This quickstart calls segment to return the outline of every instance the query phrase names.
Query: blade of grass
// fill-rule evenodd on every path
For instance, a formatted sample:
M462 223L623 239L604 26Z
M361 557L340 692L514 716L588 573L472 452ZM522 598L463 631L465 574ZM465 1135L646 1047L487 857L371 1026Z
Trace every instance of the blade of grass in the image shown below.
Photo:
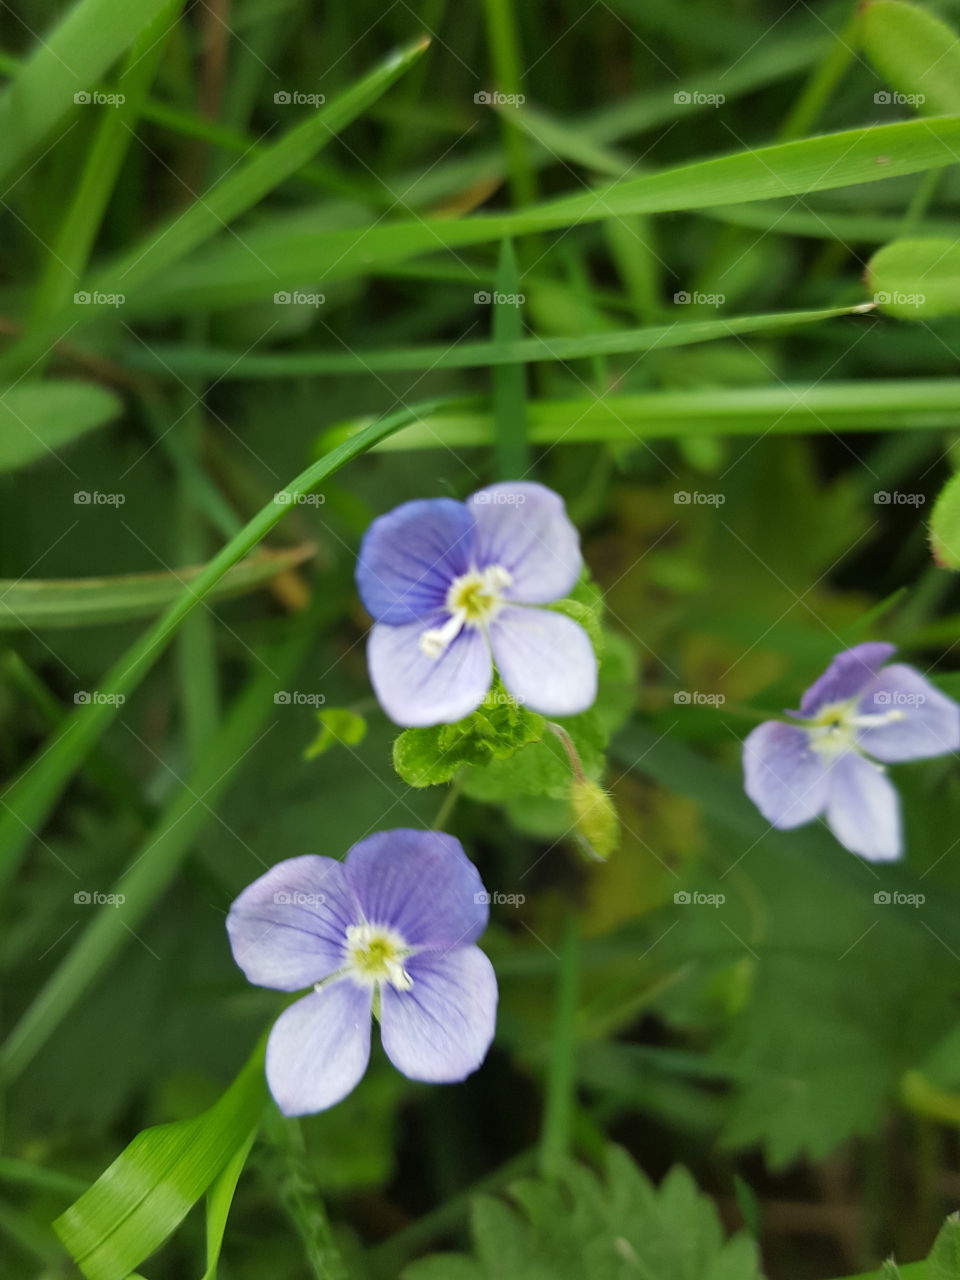
M511 213L474 216L460 220L409 220L335 231L319 238L313 231L265 226L247 234L242 245L223 242L176 266L127 301L128 309L143 314L160 314L181 309L223 307L268 296L278 289L302 287L305 281L332 281L374 273L378 268L425 253L547 231L637 213L674 212L802 194L873 182L954 163L960 141L960 117L939 117L839 132L706 160L613 183L597 190L563 197ZM122 289L121 274L113 268L95 282L100 290Z
M590 399L527 402L529 437L531 444L623 442L713 434L728 436L833 432L948 429L955 425L960 398L960 379L882 379L789 386L646 393ZM448 449L490 445L494 438L491 415L483 407L465 403L426 417L381 447L391 450L436 448L440 439ZM335 429L337 434L354 429L363 422Z
M569 1154L575 1096L576 1018L579 982L579 945L578 924L575 914L571 911L568 918L561 949L556 991L556 999L546 1085L546 1092L539 1155L539 1167L542 1175L551 1178L559 1175Z
M47 382L22 382L0 393L0 472L16 469L27 464L54 455L64 446L117 418L122 410L121 400L112 392L92 382L59 380Z
M274 500L255 515L203 569L160 618L131 647L105 676L98 691L104 696L76 708L65 721L62 729L28 761L0 798L0 888L6 884L73 773L81 766L89 751L118 713L117 695L129 696L154 664L186 616L203 601L228 570L252 550L295 504L300 496L312 492L348 462L361 455L431 407L426 405L387 415L329 451L299 475Z
M176 791L144 843L110 891L117 895L117 905L102 905L37 994L0 1048L0 1076L9 1083L20 1075L93 982L128 944L158 899L167 890L182 863L193 848L199 831L210 821L220 798L237 779L237 770L255 743L264 735L264 723L274 708L273 693L284 687L302 659L315 629L315 619L303 614L281 650L250 681L235 702L226 719L196 761L189 777Z
M512 0L484 0L488 38L497 91L514 97L522 93L522 80L519 41ZM501 119L510 188L514 203L521 206L533 203L537 194L534 172L530 164L526 139Z
M724 339L742 333L774 331L864 311L864 303L849 307L703 320L628 330L600 331L573 337L534 337L401 348L340 353L249 353L197 346L152 344L149 349L139 343L124 350L124 364L156 373L166 370L180 376L201 375L224 381L305 376L315 374L365 374L370 372L413 371L564 361L608 355L633 354L640 351Z
M525 370L522 364L494 364L492 394L497 470L500 480L512 479L526 474L528 466L528 453L526 441L525 400ZM512 244L507 239L501 248L492 307L493 349L520 340L523 330L522 303L507 300L520 298L518 266Z
M134 5L127 0L84 0L71 8L53 32L41 40L34 52L21 66L0 97L0 181L6 182L17 168L69 112L97 108L75 103L74 94L88 92L96 80L128 49L140 33L162 13L171 9L170 0L139 0Z

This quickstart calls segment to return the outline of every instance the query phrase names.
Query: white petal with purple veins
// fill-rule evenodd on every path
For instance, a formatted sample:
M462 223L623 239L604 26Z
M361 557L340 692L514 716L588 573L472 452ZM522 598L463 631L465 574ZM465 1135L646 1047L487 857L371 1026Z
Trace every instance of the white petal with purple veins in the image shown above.
M497 1003L497 985L493 968L487 957L476 947L465 947L446 952L425 952L409 958L407 967L413 982L408 992L385 986L382 992L381 1029L384 1050L397 1068L412 1079L439 1083L460 1081L477 1069L485 1058L494 1035Z
M506 688L520 703L546 715L567 716L587 710L595 701L597 690L597 662L589 636L579 624L560 612L544 608L507 606L490 623L489 634L495 663Z
M372 992L347 979L342 979L306 996L285 1010L271 1030L266 1051L266 1076L271 1093L284 1115L297 1116L322 1111L338 1103L352 1091L363 1075L369 1060Z
M367 920L394 929L409 946L443 949L473 943L483 932L488 922L487 895L475 865L467 858L459 841L446 833L409 829L378 832L358 842L350 851L344 867Z
M343 941L347 928L358 920L358 903L347 882L341 862L325 857L308 855L280 862L246 888L232 904L227 919L227 929L234 958L251 983L290 992L307 988L341 967L343 959Z
M901 857L901 841L899 803L896 791L882 770L853 751L838 758L830 767L829 790L826 817L829 825L839 841L849 850L871 861L890 861Z
M811 748L807 733L798 727L775 721L768 721L754 729L744 741L743 754L746 793L770 823L780 829L788 829L810 821L822 812L827 800L827 768L821 756Z
M858 716L880 717L887 722L861 729L858 735L860 744L866 752L885 762L898 762L946 754L960 749L960 707L912 668L903 664L893 664L883 669L866 690L857 708Z
M562 499L544 486L527 482L506 482L477 491L467 503L476 525L475 551L477 567L500 566L511 575L511 584L503 593L515 602L533 604L552 602L568 594L576 582L582 565L578 532L567 515Z
M441 618L397 626L378 624L371 629L368 644L368 664L372 684L382 707L395 723L406 726L426 726L457 721L475 710L486 695L492 679L492 664L488 646L481 632L465 626L443 652L435 657L422 652L421 639L425 629L443 623Z

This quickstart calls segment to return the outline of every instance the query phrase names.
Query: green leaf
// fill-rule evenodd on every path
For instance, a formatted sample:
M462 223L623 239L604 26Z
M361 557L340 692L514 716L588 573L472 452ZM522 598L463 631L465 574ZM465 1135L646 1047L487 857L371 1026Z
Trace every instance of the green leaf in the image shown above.
M952 238L899 239L880 249L869 261L866 274L867 284L873 295L873 301L884 311L903 319L925 321L938 316L960 313L960 245Z
M939 118L850 130L706 160L613 183L605 187L532 206L513 213L474 216L460 220L420 218L316 235L315 231L281 225L252 230L240 245L223 240L200 256L177 265L127 302L140 313L161 314L192 308L221 308L271 295L276 289L303 287L305 281L332 281L370 273L416 256L632 214L694 210L868 183L953 164L960 141L960 118Z
M165 1241L226 1166L251 1142L260 1122L267 1099L263 1070L263 1044L259 1045L227 1092L207 1111L193 1119L153 1127L140 1133L83 1196L55 1221L54 1228L87 1280L122 1280Z
M239 1179L258 1132L252 1129L246 1142L237 1148L208 1190L207 1199L207 1238L206 1269L202 1280L217 1280L218 1265L228 1218Z
M75 103L75 94L89 92L100 77L158 15L165 15L170 23L181 6L180 0L141 0L131 5L128 0L85 0L71 7L54 31L43 38L0 97L0 180L5 180L56 125L72 112L76 118L80 112L112 108L89 103Z
M525 370L521 364L499 364L494 366L492 395L498 479L509 480L526 474L529 466L526 431L525 398ZM511 240L504 240L501 247L491 305L494 349L522 340L524 324L519 269Z
M960 43L955 31L927 9L901 0L871 0L863 8L861 16L863 51L880 74L923 115L960 115Z
M323 754L338 742L348 746L356 746L364 739L368 726L364 717L347 708L330 708L317 711L317 718L319 726L317 736L304 752L304 759L309 760Z
M544 719L518 704L496 678L487 696L479 708L461 721L452 724L404 730L394 742L393 761L397 773L408 785L419 788L448 782L466 765L484 768L493 761L507 760L527 744L538 741L544 733Z
M944 568L960 571L960 472L949 480L938 496L931 513L930 534L932 551L937 564Z
M45 382L21 382L0 393L0 472L15 469L44 458L58 457L58 450L119 416L122 406L119 397L96 383L80 381L52 380Z
M176 571L123 575L107 578L48 580L0 580L0 630L59 628L102 625L154 615L170 605L203 572L202 567L188 567ZM316 552L313 544L306 543L290 549L261 551L229 569L209 594L212 599L237 596L262 586L276 576L302 563ZM81 512L87 503L78 504Z
M745 1234L726 1239L713 1201L699 1192L688 1171L676 1166L656 1188L622 1149L608 1147L603 1180L583 1166L568 1163L557 1181L519 1181L510 1188L511 1205L484 1195L474 1198L471 1223L474 1256L442 1254L415 1262L402 1272L402 1280L514 1280L624 1280L632 1277L668 1280L761 1280L757 1248Z
M960 1280L960 1215L954 1213L947 1218L936 1239L927 1260L927 1280Z

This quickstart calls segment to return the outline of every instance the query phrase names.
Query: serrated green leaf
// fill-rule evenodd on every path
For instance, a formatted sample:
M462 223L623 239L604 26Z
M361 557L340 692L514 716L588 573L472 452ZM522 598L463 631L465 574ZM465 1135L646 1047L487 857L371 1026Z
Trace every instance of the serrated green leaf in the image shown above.
M960 1280L960 1216L956 1213L947 1218L936 1239L927 1260L928 1280Z
M510 1197L519 1210L491 1197L476 1197L471 1217L474 1257L439 1255L416 1262L402 1272L403 1280L498 1280L506 1275L514 1280L635 1280L639 1276L660 1280L761 1280L756 1246L744 1234L726 1240L714 1204L699 1191L687 1170L675 1167L657 1189L623 1150L611 1146L607 1150L603 1180L582 1166L569 1164L557 1182L525 1180L510 1187Z
M866 276L869 290L880 309L898 318L919 321L960 312L960 248L955 239L938 238L899 239L879 250L869 261Z
M905 101L904 105L913 106L922 115L960 115L960 41L950 27L926 8L899 0L871 0L862 9L861 28L864 53L876 69ZM878 105L886 105L893 97L888 94Z

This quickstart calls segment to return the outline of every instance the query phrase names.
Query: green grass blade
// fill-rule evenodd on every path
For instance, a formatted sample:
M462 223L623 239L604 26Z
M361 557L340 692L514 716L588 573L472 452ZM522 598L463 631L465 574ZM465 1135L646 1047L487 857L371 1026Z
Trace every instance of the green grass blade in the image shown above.
M114 393L93 382L59 380L46 382L22 382L0 393L0 472L16 469L38 460L58 455L58 450L97 428L104 426L121 414L122 403Z
M126 1280L133 1269L163 1243L229 1162L248 1145L259 1124L266 1102L262 1043L249 1059L232 1085L209 1110L192 1119L158 1126L142 1131L87 1192L54 1222L54 1228L87 1280Z
M182 376L200 375L221 381L297 377L319 374L367 374L371 372L415 371L563 361L607 355L628 355L647 350L720 340L740 334L781 330L863 311L863 304L850 307L704 320L625 330L599 331L575 337L529 338L488 342L481 341L380 350L362 350L350 353L250 353L198 346L153 344L149 349L138 343L126 350L125 363L155 373L166 371Z
M921 115L938 115L960 113L960 39L948 25L925 8L899 0L873 0L864 7L861 15L863 48L875 68L898 93L914 99L911 103Z
M519 363L495 364L492 377L493 385L492 393L497 467L499 479L512 479L525 475L528 467L528 452L526 442L525 401L525 369ZM492 306L493 349L521 341L523 329L523 317L518 266L511 241L504 241L501 249Z
M47 580L0 580L0 630L63 628L100 625L151 616L170 606L203 571L199 566L173 571L124 575L102 578ZM264 550L231 567L210 592L210 599L231 597L245 593L265 584L278 574L297 566L314 554L313 544L303 544L294 548L279 550Z
M41 42L0 96L0 180L5 182L60 121L72 111L89 110L92 106L75 104L74 94L89 92L98 79L160 13L170 9L170 0L84 0L70 9L55 30Z
M264 730L264 723L274 708L273 693L282 687L303 657L311 632L309 615L304 615L283 648L257 676L252 678L198 760L185 785L179 786L144 843L110 892L118 894L117 903L101 906L9 1034L0 1051L0 1077L9 1082L21 1074L87 989L130 941L153 906L169 886L204 825L209 822L220 797L237 777L237 767Z
M294 507L299 496L312 492L345 464L364 453L421 414L430 412L429 405L416 409L404 409L372 423L354 437L336 446L305 470L281 492L283 497L264 506L219 552L180 596L107 673L98 690L102 697L74 709L61 728L22 769L0 799L0 886L7 883L39 827L43 824L62 789L118 712L117 695L129 696L156 661L186 616L201 603L229 570L257 546L267 533Z
M224 307L269 296L277 289L301 287L307 282L345 279L444 248L457 248L633 214L695 210L875 182L954 163L960 143L960 117L942 117L846 131L732 154L613 183L594 192L572 195L507 214L475 216L457 221L417 219L331 232L324 236L284 225L252 231L241 246L222 242L174 268L128 301L128 309L158 315L181 309Z
M254 1141L257 1135L255 1130L250 1133L248 1140L235 1151L208 1191L206 1222L207 1238L206 1269L201 1280L217 1280L218 1268L229 1213L239 1179Z
M886 379L750 388L645 393L597 398L528 402L529 437L532 444L622 442L707 435L740 436L829 432L945 429L954 426L960 399L960 378L904 380ZM480 406L463 405L431 414L381 446L391 450L436 448L439 439L449 449L491 445L494 440L492 415ZM336 431L364 428L363 422Z

